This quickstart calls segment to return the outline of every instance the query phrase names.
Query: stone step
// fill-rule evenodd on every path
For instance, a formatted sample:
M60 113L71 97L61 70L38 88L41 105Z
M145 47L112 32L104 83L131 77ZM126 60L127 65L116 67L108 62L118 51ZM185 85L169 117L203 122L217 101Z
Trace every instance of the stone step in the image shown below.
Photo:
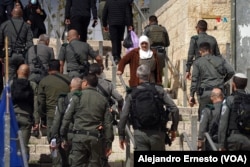
M44 163L49 161L50 163L50 152L49 145L47 141L47 137L45 136L41 137L41 139L37 139L37 138L32 136L30 140L30 145L29 143L30 151L30 162L37 162L39 161ZM180 150L179 135L183 133L183 132L187 133L188 136L191 136L191 126L192 126L190 121L180 121L179 123L177 137L175 141L173 143L171 147L167 146L166 147L167 150L172 150L176 151ZM110 161L125 160L125 152L119 148L119 137L115 135L115 139L113 143L113 153L110 157ZM188 147L185 141L184 143L184 150L188 150ZM171 125L171 121L168 122L168 127L172 126ZM133 145L131 142L131 151L133 151ZM197 121L197 130L199 125L199 124ZM131 127L131 131L133 132L133 130Z

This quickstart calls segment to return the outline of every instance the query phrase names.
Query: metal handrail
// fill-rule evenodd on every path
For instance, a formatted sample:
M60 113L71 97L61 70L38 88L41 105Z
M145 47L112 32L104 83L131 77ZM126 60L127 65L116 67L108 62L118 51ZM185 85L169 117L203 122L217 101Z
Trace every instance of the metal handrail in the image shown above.
M51 12L47 3L43 1L41 1L41 4L46 13L49 20L52 21L53 21L53 19L51 13ZM51 29L55 32L55 34L57 39L60 39L60 34L57 29L53 28ZM51 24L52 26L53 27L53 24ZM50 26L49 24L48 26Z
M204 134L207 140L213 151L218 151L218 150L215 145L208 132L205 132Z
M131 131L130 130L128 125L127 124L125 129L130 138L130 139L132 142L134 146L135 149L135 143L134 138ZM127 86L126 85L124 79L123 80L122 75L120 75L118 76L125 91L126 91Z
M127 139L126 152L126 167L130 167L131 162L129 161L131 161L130 156L130 141L131 141L134 147L135 150L136 147L134 137L131 131L130 130L130 126L128 123L125 128L125 131L127 135ZM126 85L124 79L123 80L122 75L118 75L118 76L125 91L126 91L127 86Z
M197 115L196 117L195 115L191 117L191 141L189 138L186 132L183 132L180 136L180 150L183 151L184 149L183 144L184 142L184 138L185 140L186 141L188 146L191 151L196 151L197 149L196 150L197 136Z
M184 140L188 143L187 144L191 151L194 151L195 149L195 147L194 149L191 141L190 141L188 136L186 132L183 132L180 136L180 150L183 151L184 151L184 145L183 147L184 139L186 139Z
M139 13L142 17L144 22L146 22L146 18L142 11L141 10L138 5L134 0L133 2L134 6L135 6Z

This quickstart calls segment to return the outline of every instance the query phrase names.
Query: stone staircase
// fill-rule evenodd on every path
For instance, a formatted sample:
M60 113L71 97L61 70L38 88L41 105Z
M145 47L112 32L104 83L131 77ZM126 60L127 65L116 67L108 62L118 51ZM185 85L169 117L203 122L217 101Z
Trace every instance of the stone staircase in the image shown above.
M30 149L30 156L29 167L48 167L52 166L51 163L50 151L46 136L43 136L40 140L32 136L29 143ZM180 117L181 119L179 123L178 132L179 135L184 132L191 136L191 121L190 121L192 116L197 116L197 108L179 107L180 113ZM115 139L113 143L112 150L113 151L109 158L109 163L111 167L121 167L125 166L126 155L126 151L119 148L119 141L118 136L115 136ZM180 140L179 136L178 136L171 146L166 146L166 150L173 151L180 150ZM114 77L114 73L112 73L112 69L116 69L115 68L109 59L108 65L109 63L109 69L105 68L104 72L107 79L112 80L112 74ZM126 93L118 77L116 77L116 81L115 85L118 91L125 97ZM110 41L104 41L103 44L104 51L103 52L103 56L107 55L110 51L111 45ZM127 65L123 76L125 83L128 83L129 75L129 68ZM90 45L96 50L100 49L99 48L99 41L89 41ZM190 150L188 147L186 142L184 142L184 150ZM131 157L133 160L133 145L131 142ZM133 166L133 162L131 160L131 166ZM116 135L117 133L117 127L116 129ZM123 54L124 52L126 50L123 50ZM171 121L168 122L171 124ZM198 121L197 126L198 128Z
M34 137L31 137L29 147L30 145L30 162L29 160L30 167L49 167L51 166L51 162L50 151L46 136L44 136L40 139L38 139ZM181 120L180 120L178 128L178 132L176 140L173 142L171 146L166 145L166 150L169 151L180 151L180 139L179 135L184 132L188 134L189 138L191 135L191 116L196 116L197 114L197 109L184 108L180 107L179 106ZM119 139L117 135L116 134L112 147L112 153L110 157L109 158L109 162L111 166L112 167L121 167L125 166L126 155L126 151L119 148ZM131 148L130 146L131 153L131 157L133 160L133 143L131 143ZM184 142L184 150L190 150L186 142ZM171 123L171 120L170 123L169 121L169 127ZM198 126L198 121L197 123L197 128ZM116 132L117 132L117 128L115 127L116 128Z

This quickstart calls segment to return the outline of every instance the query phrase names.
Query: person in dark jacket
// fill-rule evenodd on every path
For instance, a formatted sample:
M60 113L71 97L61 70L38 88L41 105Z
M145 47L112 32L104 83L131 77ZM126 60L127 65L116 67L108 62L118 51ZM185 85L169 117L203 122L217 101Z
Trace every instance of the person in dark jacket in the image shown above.
M97 13L96 0L68 0L66 1L65 14L65 24L68 25L69 25L69 30L73 29L77 30L80 36L80 41L85 42L87 41L87 38L88 26L90 22L91 16L91 10L93 16L94 22L97 22Z
M1 0L0 3L0 24L7 20L8 19L12 18L11 17L11 12L14 6L14 1L12 0Z
M24 11L24 19L27 23L31 25L31 29L33 33L33 37L36 38L37 38L42 34L46 34L46 28L44 22L47 16L45 12L41 7L40 3L36 0L30 0L28 4L28 5L25 6Z
M112 45L112 54L115 62L117 65L121 58L121 51L122 47L121 42L122 41L124 36L125 27L126 25L128 30L132 30L132 26L133 20L132 22L131 4L130 0L107 0L103 10L102 21L104 29L105 32L109 31Z
M24 145L26 149L27 158L29 159L29 149L28 145L31 133L31 129L34 122L33 111L34 113L34 91L29 80L28 81L29 71L29 66L25 64L21 64L17 71L17 78L12 81L11 88L11 94L13 102L14 108L14 110L16 117L19 129L21 130L24 143Z

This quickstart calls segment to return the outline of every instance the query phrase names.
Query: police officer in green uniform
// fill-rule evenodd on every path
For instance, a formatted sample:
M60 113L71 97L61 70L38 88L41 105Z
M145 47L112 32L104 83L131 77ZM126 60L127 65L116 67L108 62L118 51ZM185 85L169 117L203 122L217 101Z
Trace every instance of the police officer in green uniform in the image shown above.
M68 93L69 91L70 78L66 75L62 74L59 73L60 65L59 60L54 59L50 61L49 66L49 75L43 78L40 82L38 88L38 110L41 117L46 116L47 126L47 136L49 143L51 138L50 131L53 121L55 113L55 110L57 103L58 96L62 93Z
M77 96L73 98L80 98L81 96L81 87L82 81L80 78L76 77L72 79L70 85L70 92L66 94L67 93L60 94L58 98L55 115L54 117L53 124L50 130L51 132L51 139L55 138L57 140L56 141L60 142L61 139L60 134L60 125L62 124L62 120L69 103L71 98L74 96ZM73 120L72 123L70 123L67 136L68 141L67 145L68 143L67 149L62 149L60 145L59 144L58 148L51 148L52 150L54 149L58 149L59 152L57 157L53 157L54 159L53 163L54 162L53 166L57 167L55 166L61 167L61 166L65 167L69 166L69 162L71 162L69 155L69 154L71 150L71 142L73 138Z
M155 127L152 127L152 129L143 129L137 128L133 123L134 130L135 150L138 151L161 151L165 150L165 140L164 142L165 136L164 131L158 130L161 128L160 127L156 129ZM172 125L170 130L171 138L172 142L175 138L179 120L179 110L176 105L166 92L161 86L157 85L155 85L155 87L158 93L162 95L165 107L168 108L171 114L172 118ZM119 141L121 149L124 149L125 141L125 127L130 113L132 102L132 98L131 94L128 94L127 98L125 100L124 106L122 111L120 114L120 120L118 126ZM149 84L150 71L148 66L146 65L140 65L137 69L137 75L140 81L140 83L142 83L136 87L139 89L146 89L141 84L143 83ZM133 118L131 119L135 119L137 118Z
M111 81L107 80L108 79L103 79L101 75L102 74L102 70L100 65L96 63L92 63L94 64L91 64L89 69L89 73L97 75L98 79L98 81L97 90L107 98L111 105L110 107L115 104L111 104L115 102L113 101L112 103L112 99L116 100L118 104L118 111L121 111L123 104L124 99L123 98L121 94L117 91Z
M191 75L190 70L194 60L195 60L201 56L199 52L199 45L204 42L208 42L210 44L212 53L210 54L218 56L221 55L220 52L217 42L216 38L206 33L207 29L207 22L204 20L199 20L196 27L195 26L198 35L192 36L190 40L190 43L188 53L186 68L186 79L190 79L191 81Z
M94 74L98 77L98 81L97 90L98 91L106 97L109 102L110 108L110 110L114 118L114 124L117 124L117 120L115 120L115 116L118 114L116 108L115 101L117 101L117 108L119 113L122 109L123 104L124 100L122 96L115 88L111 81L101 78L102 70L98 63L94 63L92 64L91 64L89 69L89 73ZM104 164L107 164L108 166L108 163L106 163L108 159L105 157L102 159L104 160Z
M168 32L167 32L166 28L158 24L158 21L156 16L153 15L149 17L149 25L146 26L143 33L145 35L150 39L151 45L150 43L151 49L158 51L157 52L157 54L160 61L160 69L162 70L165 66L165 60L167 60L165 47L169 47L170 44ZM156 28L155 30L153 29Z
M21 130L24 143L24 145L26 149L27 158L29 159L29 147L28 147L30 136L31 129L33 125L34 121L33 113L34 111L34 92L29 80L28 79L29 73L29 69L28 65L24 64L21 64L17 71L17 78L13 79L11 83L11 92L14 108L14 110L19 128Z
M204 42L199 45L199 51L201 55L201 57L194 62L193 67L192 81L191 82L190 92L189 103L191 107L195 104L194 100L194 96L195 92L197 93L199 100L198 98L199 104L199 111L198 115L200 120L200 115L202 110L207 104L211 103L211 101L210 97L212 89L216 87L221 89L223 90L224 83L228 81L234 74L234 70L232 66L221 56L215 56L211 54L211 47L209 43L208 42Z
M101 65L103 68L102 58L101 56L96 54L93 49L88 43L79 41L80 36L79 35L77 31L73 29L71 29L68 33L68 34L67 38L69 43L67 44L63 44L60 50L60 52L58 58L60 61L60 72L63 73L64 71L64 66L65 60L67 63L67 71L70 78L77 77L82 77L87 75L89 66L88 59L89 56L97 61L97 63Z
M27 53L27 56L26 61L30 68L30 75L29 80L36 81L34 82L39 83L40 80L48 74L48 67L49 61L55 58L54 56L54 52L52 47L49 47L50 39L50 37L46 34L41 34L40 37L39 35L38 44L31 47L29 49Z
M29 25L25 23L22 16L23 16L23 12L21 8L19 7L15 7L12 11L12 19L8 20L1 24L0 29L0 50L4 49L5 38L6 36L8 37L9 57L9 78L11 79L16 76L16 72L18 67L25 62L25 57L27 49L33 45L33 37L32 32Z
M111 148L114 137L113 131L112 120L112 116L109 110L109 105L107 99L96 90L96 87L98 83L98 78L94 74L89 74L86 78L87 82L83 82L87 87L82 90L82 97L79 99L71 99L68 107L64 116L62 125L60 130L60 134L65 140L67 136L67 131L70 123L74 118L74 136L72 142L72 148L71 155L72 162L71 166L73 167L86 166L101 167L102 150L104 142L102 138L104 137L106 146L106 154L107 156L111 154ZM63 141L62 145L63 149L65 145Z
M219 119L217 118L219 117L222 106L222 103L224 99L224 96L222 90L218 88L214 88L211 93L211 97L210 97L213 104L208 104L202 111L201 117L199 125L198 140L198 150L204 149L207 151L211 150L211 148L207 141L206 139L205 141L205 137L204 133L206 132L210 132L213 122L214 122ZM214 136L210 136L215 144L217 145L218 143L218 138L217 134ZM205 146L204 144L205 142ZM204 146L206 147L203 147Z
M237 117L234 116L234 114L238 114L233 111L233 105L235 97L238 93L246 94L245 88L246 88L248 80L245 74L240 73L236 73L233 78L232 87L233 92L232 95L228 96L226 100L224 100L220 118L218 135L219 145L219 150L238 151L249 151L250 149L250 135L244 134L239 132L236 121Z

